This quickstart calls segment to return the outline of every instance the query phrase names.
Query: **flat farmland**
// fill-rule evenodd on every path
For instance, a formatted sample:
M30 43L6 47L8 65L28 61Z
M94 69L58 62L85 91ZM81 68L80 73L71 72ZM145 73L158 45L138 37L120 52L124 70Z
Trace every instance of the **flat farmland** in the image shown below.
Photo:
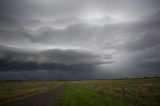
M98 92L105 94L117 99L118 100L130 101L131 102L135 105L138 106L160 106L160 78L146 78L142 79L133 79L115 80L99 80L81 81L74 81L72 82L81 86L89 89Z
M0 101L2 105L2 102L4 106L26 106L30 105L43 106L160 106L160 78L144 78L140 79L128 79L106 80L94 80L72 81L1 81L0 84Z

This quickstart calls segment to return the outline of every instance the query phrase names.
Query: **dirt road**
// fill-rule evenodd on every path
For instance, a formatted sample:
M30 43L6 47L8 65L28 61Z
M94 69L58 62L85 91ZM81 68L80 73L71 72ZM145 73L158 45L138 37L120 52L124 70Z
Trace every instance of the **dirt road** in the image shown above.
M64 87L64 85L61 86L56 88L52 90L42 93L32 96L29 97L22 100L17 101L12 103L0 105L1 106L48 106L48 103L54 99L57 95L63 91Z

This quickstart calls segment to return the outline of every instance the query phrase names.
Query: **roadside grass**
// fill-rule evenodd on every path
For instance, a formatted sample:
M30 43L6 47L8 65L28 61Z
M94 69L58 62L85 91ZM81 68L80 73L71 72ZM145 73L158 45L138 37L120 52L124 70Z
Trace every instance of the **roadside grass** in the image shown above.
M102 93L96 92L92 90L89 90L86 88L78 86L79 85L68 83L70 84L66 84L63 92L55 99L54 100L50 105L50 106L54 105L52 106L134 106L125 101L121 101L114 99L109 96L106 95Z
M72 81L72 82L77 84L83 87L103 93L111 96L120 100L127 100L131 102L137 106L160 106L160 78L146 78L144 79L134 79L116 80L100 80L76 81Z
M57 81L0 81L0 104L2 104L12 102L17 100L22 99L29 96L44 92L48 90L52 89L60 85L63 82Z

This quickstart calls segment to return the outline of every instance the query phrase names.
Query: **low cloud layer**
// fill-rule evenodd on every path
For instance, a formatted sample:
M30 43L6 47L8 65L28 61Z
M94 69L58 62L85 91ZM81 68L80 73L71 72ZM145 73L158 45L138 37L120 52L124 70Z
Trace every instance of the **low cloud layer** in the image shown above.
M61 50L57 49L38 51L29 51L23 50L16 48L7 47L3 46L0 46L0 63L1 65L0 70L3 71L11 71L9 70L17 71L26 70L24 71L37 70L57 70L74 71L79 70L83 71L85 69L90 69L94 68L99 65L105 64L109 64L113 63L111 55L103 55L93 54L92 52L88 52L81 50L71 50L73 49Z
M160 47L160 0L135 0L137 1L129 0L53 0L15 0L12 2L9 0L2 0L0 3L0 66L0 79L4 79L7 75L7 79L13 79L20 78L25 79L38 78L34 73L36 73L44 79L67 79L108 78L131 77L139 77L160 75L160 51L159 53ZM77 70L74 74L72 72L73 70Z

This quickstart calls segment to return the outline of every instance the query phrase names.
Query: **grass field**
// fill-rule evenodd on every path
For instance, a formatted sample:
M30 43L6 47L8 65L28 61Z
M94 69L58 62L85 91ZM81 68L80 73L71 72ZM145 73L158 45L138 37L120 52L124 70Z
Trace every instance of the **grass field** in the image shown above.
M33 95L46 91L50 89L52 89L60 85L63 82L51 81L1 81L0 84L0 104L6 103L17 100Z
M83 87L81 87L75 84L67 84L65 87L64 92L59 95L56 99L56 101L55 99L53 104L52 102L50 106L79 106L134 106L125 101L124 103L124 101L120 101L110 97L110 96L97 92L87 89Z
M20 99L46 91L50 89L52 89L65 83L65 86L63 86L64 90L54 99L50 102L50 106L103 106L160 106L160 78L147 78L143 79L136 79L114 80L95 80L73 81L22 81L1 81L0 84L0 103L6 103L12 101L14 101Z
M83 87L103 93L107 95L109 95L119 100L126 100L130 101L136 106L160 106L160 78L148 78L144 79L135 79L117 80L101 80L83 81L74 81L72 82L82 86Z

